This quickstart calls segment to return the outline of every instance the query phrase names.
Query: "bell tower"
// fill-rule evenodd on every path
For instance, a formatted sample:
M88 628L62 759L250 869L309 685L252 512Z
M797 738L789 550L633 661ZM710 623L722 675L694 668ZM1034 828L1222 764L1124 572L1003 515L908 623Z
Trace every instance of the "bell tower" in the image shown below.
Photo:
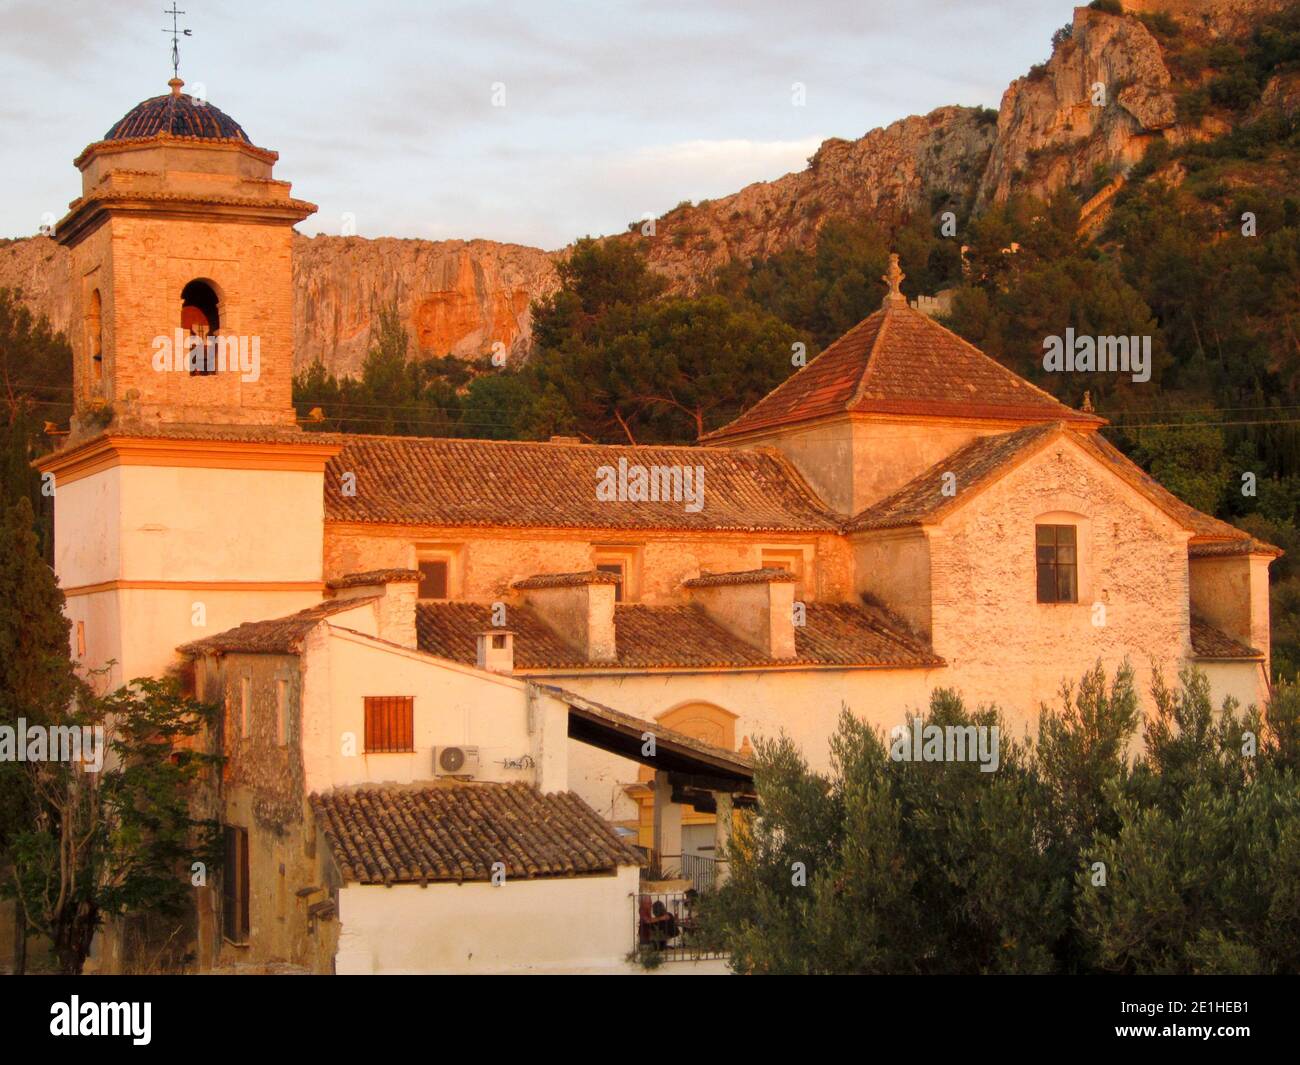
M90 670L114 663L105 680L111 687L138 676L160 676L177 663L177 646L248 621L282 616L319 602L323 595L324 467L341 446L334 440L298 429L292 404L293 330L292 227L316 211L271 174L278 155L254 145L240 125L209 102L181 92L185 84L174 75L167 94L140 103L76 159L83 190L55 231L71 253L73 292L74 415L64 444L36 464L55 491L55 566L74 628L74 654Z
M292 227L316 211L315 205L292 198L290 184L272 177L277 153L255 146L240 125L209 102L182 92L185 83L173 76L167 94L141 102L74 161L82 175L82 193L56 228L56 239L71 250L73 289L74 410L72 440L115 423L292 426Z

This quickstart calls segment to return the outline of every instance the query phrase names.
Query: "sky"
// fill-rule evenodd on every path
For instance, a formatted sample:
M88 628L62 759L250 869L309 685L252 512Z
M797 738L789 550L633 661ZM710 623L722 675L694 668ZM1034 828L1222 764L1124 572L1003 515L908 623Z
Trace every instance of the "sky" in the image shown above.
M177 0L192 36L181 41L181 77L242 125L254 143L281 153L275 173L321 209L300 227L306 233L340 233L349 218L360 236L489 239L556 249L583 235L622 231L630 221L801 169L824 138L858 138L871 129L948 103L997 107L1008 82L1050 54L1050 34L1072 18L1070 0L551 0L472 2L437 0ZM140 100L165 93L171 72L168 0L0 0L0 236L27 236L79 194L79 175L70 161Z

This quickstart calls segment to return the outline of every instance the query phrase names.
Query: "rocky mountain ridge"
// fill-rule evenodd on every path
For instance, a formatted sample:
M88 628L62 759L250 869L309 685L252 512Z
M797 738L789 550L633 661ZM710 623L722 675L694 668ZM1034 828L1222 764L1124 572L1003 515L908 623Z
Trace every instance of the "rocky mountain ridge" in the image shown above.
M836 216L869 217L889 226L930 207L935 195L979 210L1017 190L1045 197L1067 186L1089 195L1106 188L1161 137L1175 143L1220 132L1213 118L1180 119L1177 83L1156 20L1174 20L1181 41L1212 42L1246 33L1260 16L1284 6L1285 0L1127 0L1122 15L1080 6L1054 40L1051 58L1008 86L998 112L953 106L906 118L853 140L824 141L805 169L699 205L682 205L653 221L607 239L644 242L650 265L679 293L695 293L719 266L795 248L810 249L824 221ZM395 302L413 339L417 356L482 356L500 345L516 355L527 351L530 338L530 304L557 289L556 252L483 240L455 241L320 236L298 238L295 247L296 363L300 369L320 360L334 373L353 374L360 367L379 311ZM67 253L46 237L35 237L0 245L0 286L21 287L26 301L61 330L69 324Z

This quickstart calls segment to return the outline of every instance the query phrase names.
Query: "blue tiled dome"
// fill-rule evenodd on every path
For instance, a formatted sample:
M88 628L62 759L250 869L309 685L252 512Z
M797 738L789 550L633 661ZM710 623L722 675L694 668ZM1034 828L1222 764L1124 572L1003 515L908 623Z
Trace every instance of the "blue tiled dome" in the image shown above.
M178 80L173 83L174 92L146 100L135 106L107 132L105 140L118 140L149 137L159 134L214 139L235 139L250 143L250 138L235 120L211 104L178 91L181 84Z

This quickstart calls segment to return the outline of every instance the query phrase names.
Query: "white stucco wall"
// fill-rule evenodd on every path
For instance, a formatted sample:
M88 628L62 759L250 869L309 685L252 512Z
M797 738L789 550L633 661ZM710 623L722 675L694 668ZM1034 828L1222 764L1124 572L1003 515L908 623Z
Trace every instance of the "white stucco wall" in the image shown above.
M710 702L737 716L735 734L738 745L744 736L775 738L784 730L799 746L814 769L829 768L829 742L844 703L858 716L886 732L904 721L909 713L928 704L930 689L948 683L943 670L767 671L705 674L646 674L602 677L570 675L553 679L554 684L619 710L652 721L685 702ZM638 764L572 740L569 751L569 777L572 788L603 817L623 821L636 817L636 806L623 792L623 785L637 780Z
M1041 702L1054 702L1063 678L1075 681L1099 660L1111 676L1126 658L1134 668L1139 695L1148 709L1152 669L1159 668L1172 683L1190 654L1188 532L1063 435L930 531L934 650L948 662L951 682L975 702L997 702L1019 728L1034 727ZM1037 603L1033 528L1037 522L1077 524L1079 541L1079 603ZM1214 670L1217 677L1233 677L1234 686L1259 670L1251 663ZM1262 687L1246 702L1258 702L1266 695Z
M320 581L322 577L324 502L322 472L305 471L219 469L138 465L121 467L122 576L130 579L276 581Z
M621 867L617 875L508 881L500 886L484 883L379 886L348 884L338 891L340 935L335 969L338 974L467 974L626 971L625 957L634 947L637 867Z
M250 621L283 616L321 601L320 587L283 587L322 581L323 534L323 474L319 472L132 465L122 464L55 486L55 568L61 587L69 592L67 615L75 622L85 624L86 667L97 668L112 659L118 664L103 682L113 687L136 676L161 676L177 662L176 646ZM108 587L79 593L77 589L104 584Z
M377 642L336 627L326 627L308 644L303 657L302 735L306 790L310 792L363 783L404 783L433 780L433 747L449 745L478 746L481 760L476 780L535 783L543 791L565 790L568 772L567 708L553 698L530 689L526 682ZM409 753L365 753L364 698L368 696L413 696L414 751ZM506 759L521 760L527 755L534 766L509 770L500 763ZM334 617L339 626L354 627L361 610Z

